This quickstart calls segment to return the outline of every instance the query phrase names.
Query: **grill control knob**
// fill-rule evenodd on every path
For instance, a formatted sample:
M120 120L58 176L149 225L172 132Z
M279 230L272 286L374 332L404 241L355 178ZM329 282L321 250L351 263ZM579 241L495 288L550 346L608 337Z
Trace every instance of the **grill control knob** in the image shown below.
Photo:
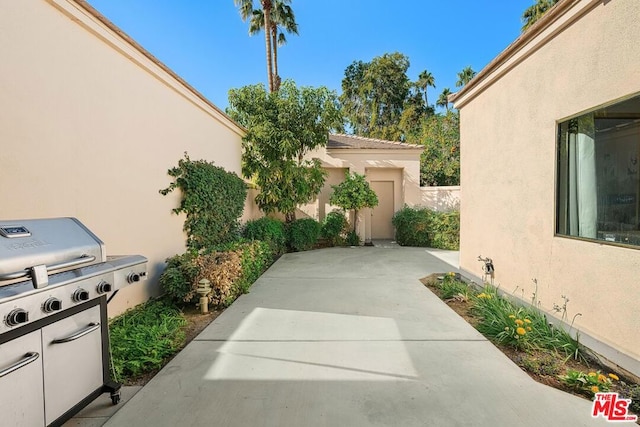
M52 297L47 299L44 303L42 308L45 313L50 313L61 310L62 308L62 301L56 298Z
M29 317L28 312L20 308L18 308L13 310L7 315L6 320L6 324L9 326L15 326L24 323L28 322Z
M74 302L78 302L87 301L89 298L89 292L81 288L77 289L76 289L72 295L72 299Z
M107 293L112 291L112 285L109 283L105 281L101 281L97 286L97 289L96 289L99 294Z
M139 273L130 273L127 277L127 282L131 284L137 282L139 282L141 278Z

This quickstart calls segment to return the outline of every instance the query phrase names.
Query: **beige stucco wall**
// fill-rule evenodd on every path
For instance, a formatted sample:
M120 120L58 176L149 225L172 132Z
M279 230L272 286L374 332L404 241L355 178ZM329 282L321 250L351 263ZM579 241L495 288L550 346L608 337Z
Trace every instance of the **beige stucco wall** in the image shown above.
M439 212L446 212L459 209L460 201L460 186L430 186L428 187L421 187L421 198L420 205Z
M517 52L466 93L456 99L456 107L461 108L461 268L478 276L482 274L478 255L492 258L495 266L495 284L529 302L534 292L543 309L551 313L554 304L563 305L563 295L569 298L567 308L569 322L576 316L574 326L601 342L612 346L624 354L607 354L638 374L640 350L640 290L638 275L640 268L640 248L624 248L554 236L557 123L591 109L640 92L640 24L637 0L617 0L604 3L582 0L552 24L521 51ZM571 26L563 24L576 20Z
M65 216L76 216L105 242L108 254L140 254L149 258L150 278L147 282L127 287L118 294L109 306L111 315L147 299L149 295L158 293L157 280L165 258L184 251L183 219L170 211L177 206L179 194L161 196L157 191L171 183L167 172L187 151L192 159L207 159L230 171L240 172L242 130L213 107L71 0L0 1L0 56L2 63L0 70L0 200L0 219L14 219Z
M378 180L390 180L394 182L394 211L400 210L405 203L412 206L421 204L422 196L420 185L420 149L411 150L403 149L396 150L388 149L328 149L323 148L307 153L306 158L317 158L321 160L322 166L328 170L335 170L355 172L366 176L367 181ZM371 236L370 222L371 214L371 209L362 209L358 215L358 234L363 242L369 241ZM303 208L304 212L321 221L324 218L319 215L321 210L318 205L319 201L328 199L325 188L317 200Z

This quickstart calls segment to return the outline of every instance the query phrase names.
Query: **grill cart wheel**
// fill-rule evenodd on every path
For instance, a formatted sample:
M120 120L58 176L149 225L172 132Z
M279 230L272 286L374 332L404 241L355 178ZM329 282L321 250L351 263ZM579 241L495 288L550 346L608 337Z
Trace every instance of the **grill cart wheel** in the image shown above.
M121 397L121 394L119 390L118 391L112 392L110 396L113 405L117 405L120 401Z

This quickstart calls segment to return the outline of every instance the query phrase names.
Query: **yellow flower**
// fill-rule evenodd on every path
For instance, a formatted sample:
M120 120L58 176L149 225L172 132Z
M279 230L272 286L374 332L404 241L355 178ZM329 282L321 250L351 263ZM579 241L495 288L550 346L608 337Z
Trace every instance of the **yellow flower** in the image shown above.
M598 382L604 382L608 379L607 378L605 375L601 374L598 375L598 376Z
M525 323L520 319L516 319L515 322L518 326L521 326Z
M528 330L526 331L532 331L532 329L529 325L526 329Z
M531 320L527 319L524 319L524 322L528 324L532 323Z
M455 273L451 272L450 272L446 274L450 277L456 276L455 275Z
M505 327L504 329L505 331L509 331L510 328L509 327Z
M508 316L510 317L508 318L515 319L516 316L512 314Z
M608 374L609 377L614 380L619 380L619 377L616 375L612 373Z
M588 376L592 377L596 377L598 375L594 372L590 372L589 371Z
M598 387L599 386L592 386L591 389L592 392L595 393L596 393L600 391Z
M517 334L520 335L524 335L526 334L526 330L524 328L520 327L519 326L516 330Z

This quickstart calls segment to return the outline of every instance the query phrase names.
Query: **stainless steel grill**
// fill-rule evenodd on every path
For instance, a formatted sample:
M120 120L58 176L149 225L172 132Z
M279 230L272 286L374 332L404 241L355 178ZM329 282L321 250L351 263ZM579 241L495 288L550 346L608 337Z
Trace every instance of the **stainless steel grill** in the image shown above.
M0 412L1 424L16 426L60 425L102 393L109 392L113 403L118 403L120 386L111 380L109 372L109 349L107 315L107 302L124 286L146 279L146 258L138 255L128 256L106 256L104 243L75 218L54 218L50 219L15 221L0 221Z

